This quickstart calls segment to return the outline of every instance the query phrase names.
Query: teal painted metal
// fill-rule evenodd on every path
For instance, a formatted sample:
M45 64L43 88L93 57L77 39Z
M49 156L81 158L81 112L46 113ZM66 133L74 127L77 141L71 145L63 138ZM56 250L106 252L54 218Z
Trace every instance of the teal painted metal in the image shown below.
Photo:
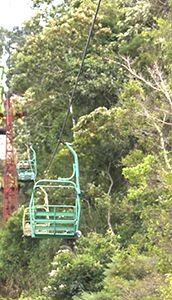
M1 80L3 80L3 76L5 73L4 66L2 65L0 65L0 69L2 69Z
M59 238L74 239L79 228L80 216L81 209L79 196L80 192L79 177L79 169L78 158L76 152L72 148L69 143L64 143L72 153L74 157L73 169L73 173L71 177L67 178L59 178L56 180L48 180L44 179L39 181L35 183L32 194L29 208L30 216L30 229L32 238ZM35 193L38 188L44 189L49 188L49 189L53 188L68 189L73 189L75 196L75 205L35 205Z
M3 99L3 96L5 92L4 90L4 86L0 85L0 89L1 99Z
M35 151L31 146L30 149L32 151L32 155L33 155L32 159L28 160L22 160L19 162L17 167L18 181L34 181L36 180L37 172L36 152Z

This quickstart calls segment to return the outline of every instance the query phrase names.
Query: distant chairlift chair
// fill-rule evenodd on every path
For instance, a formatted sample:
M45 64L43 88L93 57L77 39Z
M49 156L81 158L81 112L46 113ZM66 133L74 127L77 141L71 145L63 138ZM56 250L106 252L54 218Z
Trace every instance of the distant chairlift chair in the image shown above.
M31 146L30 149L33 153L33 158L29 160L22 160L19 162L17 167L18 181L23 181L21 182L28 181L34 181L36 180L37 172L36 154L35 150L32 147Z

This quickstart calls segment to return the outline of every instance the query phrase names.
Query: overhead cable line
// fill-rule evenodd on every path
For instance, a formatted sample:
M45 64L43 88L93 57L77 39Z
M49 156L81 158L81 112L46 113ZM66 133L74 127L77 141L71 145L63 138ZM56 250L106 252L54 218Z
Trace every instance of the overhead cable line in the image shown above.
M47 168L44 174L45 176L49 169L52 162L55 156L57 150L61 141L61 140L63 133L65 127L72 103L77 86L81 72L84 62L87 51L91 36L96 19L99 9L101 1L102 0L99 0L97 6L96 10L92 23L91 27L87 41L86 45L82 59L80 67L78 73L74 88L72 94L69 104L67 112L63 123L61 133L60 131L59 139L54 152L49 163Z

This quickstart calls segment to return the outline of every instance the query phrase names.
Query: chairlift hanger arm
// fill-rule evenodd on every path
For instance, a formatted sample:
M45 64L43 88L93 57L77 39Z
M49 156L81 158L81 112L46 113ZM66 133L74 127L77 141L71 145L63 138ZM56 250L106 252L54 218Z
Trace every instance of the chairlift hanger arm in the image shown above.
M0 65L0 69L2 69L1 80L3 80L3 75L5 74L5 70L3 65Z
M63 142L64 145L70 150L74 157L74 161L73 168L75 177L76 175L76 180L72 180L74 176L69 178L59 178L55 180L47 179L43 179L35 182L30 202L29 208L27 209L28 213L24 213L23 224L23 232L24 236L30 236L33 238L55 238L76 239L80 234L79 227L81 207L80 206L79 193L80 195L79 179L78 160L77 155L72 148L70 143ZM48 205L48 195L46 191L47 187L49 194L54 189L71 189L72 195L73 195L71 199L69 198L71 202L67 205L62 202L57 198L57 205ZM35 197L37 191L39 194L39 189L45 193L44 201L45 199L43 206L41 203L37 203L36 199L37 200L41 201L42 197ZM28 219L28 214L29 213L30 217Z
M96 10L92 23L88 37L87 41L83 55L82 59L78 72L74 87L69 103L69 105L67 111L62 127L56 147L50 161L46 170L44 174L46 175L48 171L55 156L57 150L61 141L64 130L67 120L70 110L75 93L79 80L79 79L84 62L86 55L89 44L91 37L94 26L96 20L100 5L101 1L102 0L99 0L97 6Z

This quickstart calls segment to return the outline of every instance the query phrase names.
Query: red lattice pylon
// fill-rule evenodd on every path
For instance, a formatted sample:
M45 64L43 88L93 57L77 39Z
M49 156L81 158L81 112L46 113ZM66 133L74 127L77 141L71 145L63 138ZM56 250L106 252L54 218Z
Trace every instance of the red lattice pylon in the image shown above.
M10 98L11 97L7 97L6 104L6 116L4 116L4 119L6 123L6 142L5 163L4 184L4 196L3 217L3 224L5 224L8 219L8 217L11 217L13 212L18 209L17 208L17 192L16 173L14 154L13 138L12 121L13 123L12 108Z

